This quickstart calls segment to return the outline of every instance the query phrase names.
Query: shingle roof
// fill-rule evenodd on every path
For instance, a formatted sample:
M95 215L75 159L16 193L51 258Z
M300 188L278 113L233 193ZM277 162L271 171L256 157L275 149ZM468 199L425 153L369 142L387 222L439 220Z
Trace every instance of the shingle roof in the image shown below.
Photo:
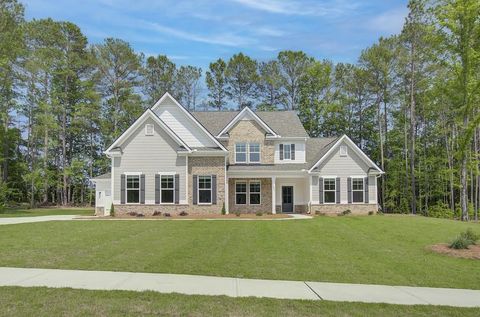
M102 174L91 179L94 180L110 179L111 179L111 173L104 173L106 174Z
M270 128L283 137L309 137L306 132L295 111L257 111L256 113ZM240 112L236 111L206 111L200 112L192 112L192 114L209 132L215 136Z
M306 146L306 154L307 168L311 168L317 161L325 155L332 146L336 144L339 137L330 137L326 138L311 138L307 139Z

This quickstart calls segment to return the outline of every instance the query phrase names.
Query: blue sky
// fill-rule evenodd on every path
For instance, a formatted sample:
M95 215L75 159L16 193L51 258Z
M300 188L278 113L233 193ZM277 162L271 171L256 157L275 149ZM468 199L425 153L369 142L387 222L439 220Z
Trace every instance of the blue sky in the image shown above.
M356 62L361 50L372 44L381 36L386 36L400 32L404 19L407 14L407 0L329 0L325 1L305 0L225 0L221 1L191 0L96 0L29 0L21 2L25 3L27 19L51 17L56 20L66 20L77 23L91 43L99 43L106 37L116 37L128 41L136 51L149 55L166 54L178 64L189 64L206 68L211 61L220 57L226 59L240 51L260 60L267 60L275 57L280 50L302 50L318 59L330 59L336 62Z

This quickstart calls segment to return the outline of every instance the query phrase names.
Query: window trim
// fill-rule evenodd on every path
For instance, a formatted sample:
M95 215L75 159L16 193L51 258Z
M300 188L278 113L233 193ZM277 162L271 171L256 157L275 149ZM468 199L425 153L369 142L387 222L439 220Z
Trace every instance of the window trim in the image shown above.
M248 153L249 143L243 142L236 142L234 146L234 159L235 163L241 163L248 164ZM239 153L245 153L245 161L237 161L237 144L238 145L240 144L244 144L245 146L245 152L238 152Z
M140 205L141 197L140 198L141 192L141 173L137 172L126 172L125 175L125 204L131 204ZM128 177L130 176L134 176L138 177L138 182L139 186L138 189L128 189L128 185L127 187L128 181ZM138 202L128 202L128 191L131 190L138 190L138 193L139 197Z
M236 180L235 183L235 205L242 206L244 206L249 205L248 196L249 189L248 186L249 186L249 182L246 180ZM237 194L245 194L245 204L237 204ZM245 185L245 192L237 192L237 184L239 183L244 183Z
M261 195L262 190L261 188L262 184L261 180L250 180L248 183L248 203L249 205L258 206L262 204L262 200ZM250 186L251 183L258 183L259 185L259 191L257 192L253 192L254 194L258 194L259 196L259 203L257 204L252 204L251 201L251 194L252 194Z
M251 142L253 143L248 143L248 163L261 163L261 144L257 142ZM258 161L253 161L252 162L250 154L253 153L258 153L259 159ZM251 146L252 145L258 145L258 152L253 152L250 150Z
M338 177L334 176L324 176L323 179L323 204L336 204L337 199L336 194L337 196L336 179ZM325 181L326 179L333 180L334 184L334 191L333 189L334 195L334 201L332 202L326 202L325 196L325 192L332 192L332 190L325 190Z
M352 193L351 194L352 204L364 204L365 202L365 177L361 176L351 176L351 189ZM361 198L362 196L362 201L360 202L354 202L354 196L353 194L355 191L358 192L361 190L355 190L353 189L353 185L354 179L361 179L362 181L362 188L361 192L362 192Z
M348 155L348 149L347 145L340 145L339 151L340 157L347 157ZM346 151L342 152L343 148Z
M289 144L283 144L283 160L286 161L292 161L291 156L291 143L287 143ZM287 159L285 154L288 153L288 159ZM286 147L288 146L288 151L286 151Z
M213 179L212 175L198 175L197 178L197 204L200 205L212 205L213 193L213 188L212 179ZM210 179L210 190L209 188L210 194L210 202L200 202L200 190L209 190L207 189L200 189L199 183L201 177L209 177Z
M147 123L146 125L145 123L145 136L154 136L155 131L154 124ZM150 134L148 131L148 127L151 127L152 131Z
M175 174L177 173L158 173L160 176L160 189L159 187L160 193L160 204L163 205L174 205L175 203L175 181ZM172 176L173 178L173 189L172 187L173 195L173 202L169 203L170 202L162 202L162 176ZM171 189L166 189L169 190Z

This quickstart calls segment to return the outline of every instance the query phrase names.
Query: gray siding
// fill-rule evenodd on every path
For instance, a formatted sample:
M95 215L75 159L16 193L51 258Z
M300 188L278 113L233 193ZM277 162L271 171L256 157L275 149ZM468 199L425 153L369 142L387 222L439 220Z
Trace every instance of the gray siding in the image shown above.
M165 131L150 118L147 118L139 127L122 145L123 156L114 158L114 166L113 170L114 176L114 203L120 203L120 174L127 172L140 172L145 174L145 204L154 204L155 200L155 174L161 172L179 174L180 184L180 203L186 203L186 157L178 157L176 151L179 146ZM155 124L155 132L153 136L145 136L145 123Z
M339 145L336 150L327 157L318 168L321 176L331 176L340 177L340 202L344 204L348 203L347 194L347 177L360 176L364 177L367 176L368 167L362 159L348 146L348 155L345 157L340 156L339 150L341 149ZM377 199L376 176L369 176L369 204L377 204ZM312 183L312 203L318 203L319 195L318 176L313 176ZM347 145L345 142L340 145Z

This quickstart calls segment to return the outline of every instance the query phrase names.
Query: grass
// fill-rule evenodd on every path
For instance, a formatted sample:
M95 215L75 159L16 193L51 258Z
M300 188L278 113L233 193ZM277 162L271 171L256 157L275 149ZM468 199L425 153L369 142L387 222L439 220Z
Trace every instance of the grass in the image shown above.
M36 208L34 209L7 209L0 212L0 218L5 217L26 217L39 216L62 215L77 215L94 216L94 208Z
M0 316L96 316L299 316L417 316L479 316L480 308L460 308L440 306L428 306L424 305L406 306L383 304L375 304L317 301L282 300L259 298L231 298L223 296L191 296L175 294L162 294L151 292L107 291L99 291L64 289L39 288L0 287Z
M439 219L408 216L374 216L348 217L318 217L312 220L280 221L107 221L98 220L36 223L2 226L0 230L0 266L102 270L192 274L255 278L358 283L480 289L480 273L478 260L453 258L428 251L426 246L449 240L460 232L470 227L476 232L480 232L478 224Z

